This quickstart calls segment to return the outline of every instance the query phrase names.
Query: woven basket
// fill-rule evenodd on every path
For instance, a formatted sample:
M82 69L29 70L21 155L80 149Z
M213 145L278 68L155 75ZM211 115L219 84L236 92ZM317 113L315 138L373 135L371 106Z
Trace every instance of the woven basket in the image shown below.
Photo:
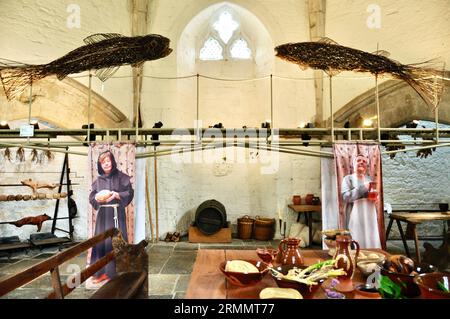
M274 218L267 218L256 216L254 224L253 233L253 238L257 240L272 240L275 234L275 224L276 222Z
M237 229L238 233L238 238L243 239L251 239L253 230L254 222L255 220L247 215L243 216L245 217L239 218L237 219L238 225Z

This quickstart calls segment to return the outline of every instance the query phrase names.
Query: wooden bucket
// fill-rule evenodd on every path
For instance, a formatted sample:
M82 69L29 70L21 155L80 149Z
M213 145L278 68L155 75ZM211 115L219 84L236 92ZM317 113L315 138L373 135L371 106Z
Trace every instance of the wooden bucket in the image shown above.
M243 216L245 217L239 218L237 219L238 225L237 223L238 238L243 239L251 239L253 230L254 222L255 220L247 215Z
M275 228L276 220L273 218L267 218L256 216L254 224L253 233L253 238L257 240L272 240L275 234Z

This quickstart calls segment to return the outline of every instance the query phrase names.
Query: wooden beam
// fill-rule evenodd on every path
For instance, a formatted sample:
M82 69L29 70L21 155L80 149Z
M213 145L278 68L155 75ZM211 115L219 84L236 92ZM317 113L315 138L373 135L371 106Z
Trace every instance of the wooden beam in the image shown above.
M61 280L59 272L59 267L55 267L49 272L51 272L51 276L52 286L54 290L56 300L57 299L63 299L64 297L61 284Z
M79 283L80 285L102 268L112 260L113 260L115 256L113 250L106 255L87 268L80 272L79 276ZM69 288L67 281L61 288L61 293L63 297L67 295L76 288L72 284ZM54 299L59 298L57 294L57 290L54 291L47 295L47 299Z
M148 14L149 0L132 0L131 20L132 22L132 36L139 36L147 34ZM144 70L143 65L139 67L134 67L132 71L133 73L133 125L136 126L136 121L138 121L138 127L142 127L141 116L141 110L140 108L141 104L142 82L143 70Z
M109 237L111 237L118 231L115 229L111 229L103 233L95 236L81 243L76 245L71 248L45 260L29 268L22 272L0 281L0 297L15 289L24 285L38 277L56 268L63 263L77 256L88 249L94 246L98 243Z
M309 23L310 37L310 41L316 41L321 38L325 36L325 26L326 0L308 0ZM316 106L315 127L323 127L324 123L323 100L323 71L319 70L315 70L314 73L315 98Z

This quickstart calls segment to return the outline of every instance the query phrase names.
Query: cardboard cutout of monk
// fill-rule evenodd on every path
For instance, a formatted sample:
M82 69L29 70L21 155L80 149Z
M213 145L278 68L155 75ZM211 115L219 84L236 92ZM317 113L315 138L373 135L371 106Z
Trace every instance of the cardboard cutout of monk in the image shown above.
M134 212L133 205L134 196L135 148L133 144L92 144L90 150L90 161L92 165L93 180L89 195L89 200L92 210L90 229L91 236L95 236L115 227L120 230L125 241L132 243L133 239ZM91 265L112 251L112 242L110 238L93 247L87 262ZM115 262L113 260L93 276L92 281L95 284L110 280L116 275Z
M379 146L375 144L367 144L340 142L335 144L334 149L336 169L339 209L339 228L350 230L353 239L357 241L362 248L385 248L384 221L382 187L381 166L381 162Z

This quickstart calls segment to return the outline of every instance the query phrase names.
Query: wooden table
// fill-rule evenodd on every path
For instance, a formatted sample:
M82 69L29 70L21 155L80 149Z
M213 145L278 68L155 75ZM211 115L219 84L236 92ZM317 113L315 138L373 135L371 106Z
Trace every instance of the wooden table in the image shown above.
M240 287L230 284L220 270L219 266L222 261L238 259L259 260L255 250L219 250L199 249L189 284L185 297L187 299L259 299L259 294L261 290L267 287L277 287L277 284L269 273L256 285L245 287ZM305 265L311 265L320 261L326 260L331 258L326 250L302 250L301 252L305 261ZM353 280L355 284L366 282L357 268ZM326 297L323 289L319 289L314 297L316 299L322 299ZM373 251L381 252L387 255L389 254L378 249ZM323 285L328 284L327 280ZM357 294L354 298L358 299Z
M442 220L444 221L446 220L448 224L450 220L450 212L431 212L427 213L413 212L394 212L389 215L390 220L388 226L386 234L386 239L387 241L394 220L396 221L407 256L411 257L406 241L406 237L401 225L400 221L406 222L410 228L412 232L415 243L415 247L416 257L417 262L421 262L421 258L419 250L419 240L416 228L417 225L425 222Z
M312 213L321 213L321 205L295 205L291 204L287 206L299 215L297 217L297 222L299 222L300 218L300 214L303 213L305 214L305 220L307 224L309 233L309 243L308 247L312 245L313 240L312 225L313 218L312 217Z

